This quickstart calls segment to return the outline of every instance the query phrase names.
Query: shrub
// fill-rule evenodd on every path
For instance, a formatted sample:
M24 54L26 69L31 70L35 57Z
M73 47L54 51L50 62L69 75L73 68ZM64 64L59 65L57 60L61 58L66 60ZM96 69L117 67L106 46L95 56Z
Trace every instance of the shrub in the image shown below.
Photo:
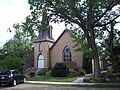
M90 83L91 82L89 77L85 77L83 80L83 82Z
M84 70L83 72L82 70L80 73L79 71L79 76L84 76L85 74Z
M45 75L47 71L47 69L43 68L44 69L40 69L38 72L38 76L45 76Z
M45 75L47 76L51 76L52 72L52 70L48 70L50 71L47 71Z
M35 73L30 73L30 75L29 73L30 77L34 77L35 75Z
M73 77L78 76L78 72L76 71L72 72L70 72L68 73L68 77Z
M120 78L116 78L116 83L120 83Z
M64 63L56 63L53 69L52 70L52 76L57 77L62 77L66 76L66 64Z
M108 81L104 80L106 79L101 77L97 78L91 77L90 80L91 82L96 83L106 83Z
M96 78L92 77L91 80L91 81L95 83L99 83L104 82L104 79L102 78Z

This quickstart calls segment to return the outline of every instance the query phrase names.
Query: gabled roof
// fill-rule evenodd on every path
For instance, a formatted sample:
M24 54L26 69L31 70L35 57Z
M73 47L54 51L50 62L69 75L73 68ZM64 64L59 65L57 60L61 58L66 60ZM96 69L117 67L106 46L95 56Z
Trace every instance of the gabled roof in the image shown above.
M64 34L66 32L70 32L70 30L66 29L65 29L55 42L50 49L51 50L56 44Z

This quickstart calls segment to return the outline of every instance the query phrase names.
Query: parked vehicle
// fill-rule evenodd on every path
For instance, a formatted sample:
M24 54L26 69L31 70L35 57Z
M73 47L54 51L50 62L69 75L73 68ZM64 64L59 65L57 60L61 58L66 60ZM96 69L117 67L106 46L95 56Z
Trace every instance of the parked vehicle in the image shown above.
M14 70L3 70L5 71L0 71L0 85L7 84L9 84L13 86L17 85L19 83L24 83L26 81L26 77L22 74L21 75L18 71Z

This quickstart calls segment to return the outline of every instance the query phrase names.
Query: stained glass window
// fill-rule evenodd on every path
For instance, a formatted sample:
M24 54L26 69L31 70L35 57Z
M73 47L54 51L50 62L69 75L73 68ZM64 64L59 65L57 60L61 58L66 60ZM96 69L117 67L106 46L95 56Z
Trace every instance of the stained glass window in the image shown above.
M63 58L64 62L67 62L72 60L71 57L72 59L71 51L69 47L67 46L66 46L63 51Z

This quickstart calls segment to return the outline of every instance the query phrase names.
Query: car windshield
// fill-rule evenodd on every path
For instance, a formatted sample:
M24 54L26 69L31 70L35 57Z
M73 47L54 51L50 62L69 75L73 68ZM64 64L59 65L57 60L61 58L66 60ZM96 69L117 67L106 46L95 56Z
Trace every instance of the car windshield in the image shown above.
M0 71L0 75L10 75L10 71Z

